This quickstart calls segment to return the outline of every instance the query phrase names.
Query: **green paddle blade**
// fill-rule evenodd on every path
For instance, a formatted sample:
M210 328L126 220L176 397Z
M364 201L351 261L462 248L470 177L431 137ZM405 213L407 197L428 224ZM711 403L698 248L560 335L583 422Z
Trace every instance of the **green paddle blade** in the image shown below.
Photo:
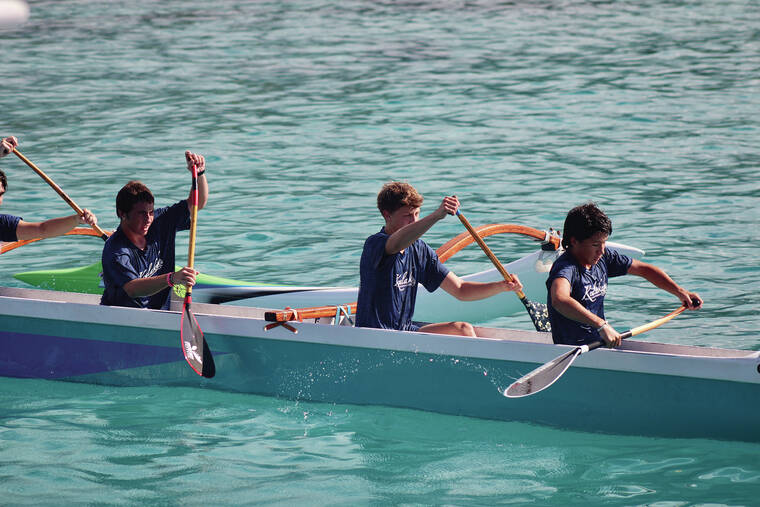
M535 369L511 384L504 394L507 398L518 398L534 394L547 388L559 379L562 375L572 364L578 355L583 353L583 347L577 347L562 356L561 356Z
M548 309L546 304L541 303L529 300L526 297L521 299L522 302L526 308L531 319L537 331L546 332L551 332L551 327L548 314Z

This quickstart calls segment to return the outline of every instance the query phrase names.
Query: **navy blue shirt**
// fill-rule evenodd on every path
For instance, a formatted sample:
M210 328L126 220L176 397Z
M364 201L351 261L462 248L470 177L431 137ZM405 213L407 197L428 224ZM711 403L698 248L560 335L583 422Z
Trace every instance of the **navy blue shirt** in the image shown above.
M600 334L593 327L568 318L564 316L551 305L551 287L554 280L561 277L567 279L571 286L571 296L588 310L594 314L604 319L604 300L607 290L608 278L626 275L632 262L632 258L606 248L605 252L599 261L589 269L579 265L575 258L567 251L560 256L554 263L546 283L548 291L547 303L553 338L554 343L573 345L587 344L601 339Z
M360 263L360 282L357 306L356 326L402 330L414 330L418 329L412 323L418 283L422 284L430 293L436 290L450 271L439 261L435 251L419 238L402 252L387 256L385 246L389 236L383 228L380 232L369 237L365 242Z
M16 232L18 224L21 219L20 217L11 215L0 214L0 241L7 242L13 242L18 240Z
M132 280L173 272L175 268L175 232L190 229L190 215L186 199L173 205L154 210L154 219L146 235L146 248L141 250L129 240L120 227L106 241L102 255L103 277L105 287L100 304L105 305L160 309L169 309L169 287L151 296L132 298L123 290L124 285Z

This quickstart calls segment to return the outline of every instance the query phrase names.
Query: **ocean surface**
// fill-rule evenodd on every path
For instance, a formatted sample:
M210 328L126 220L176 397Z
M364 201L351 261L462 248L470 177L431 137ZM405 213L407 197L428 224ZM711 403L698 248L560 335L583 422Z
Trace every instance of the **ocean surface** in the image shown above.
M759 350L760 314L757 251L760 246L760 11L755 1L729 0L346 1L70 1L30 1L31 17L23 26L0 29L0 135L17 135L22 151L81 205L95 211L103 228L116 228L115 194L130 178L149 184L161 206L186 197L190 185L183 154L186 148L206 155L211 196L199 219L196 265L203 272L244 280L309 285L356 286L362 241L382 225L374 200L380 185L395 178L412 182L427 198L421 213L432 212L445 194L456 194L473 225L500 222L561 229L568 208L591 199L614 220L613 240L645 249L645 260L664 268L678 283L703 295L705 305L642 337L663 342ZM188 388L122 388L36 380L0 379L0 504L121 504L198 505L249 504L354 505L758 505L760 501L760 444L600 434L380 407L324 404ZM0 257L2 285L24 286L11 275L25 270L84 266L99 259L102 243L94 237L44 240ZM34 221L70 213L68 206L32 171L11 155L0 162L10 181L1 210ZM613 280L607 299L608 319L620 330L648 322L679 306L675 298L632 276ZM488 242L503 261L511 260L536 248L530 240L496 236ZM461 275L491 267L480 250L470 246L448 262ZM451 217L435 225L424 237L435 248L463 230ZM489 324L531 329L523 314L503 317ZM177 240L178 260L187 249L187 234Z

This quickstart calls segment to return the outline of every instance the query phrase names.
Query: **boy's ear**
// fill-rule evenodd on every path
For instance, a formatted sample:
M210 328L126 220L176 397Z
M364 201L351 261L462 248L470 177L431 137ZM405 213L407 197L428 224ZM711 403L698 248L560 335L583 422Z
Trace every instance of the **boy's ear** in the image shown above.
M381 210L381 214L385 220L389 219L390 215L390 213L386 210Z

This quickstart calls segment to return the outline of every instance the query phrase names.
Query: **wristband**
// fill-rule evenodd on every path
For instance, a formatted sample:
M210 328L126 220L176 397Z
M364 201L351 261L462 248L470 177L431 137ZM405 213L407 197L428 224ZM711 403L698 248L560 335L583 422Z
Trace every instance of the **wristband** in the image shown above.
M199 172L198 171L196 176L198 177L205 174L206 170L207 169L204 169Z
M174 285L172 278L173 273L172 272L168 272L166 276L166 280L169 287L173 287Z
M596 329L597 332L600 332L604 327L608 325L607 321L605 320L602 325L597 328Z

